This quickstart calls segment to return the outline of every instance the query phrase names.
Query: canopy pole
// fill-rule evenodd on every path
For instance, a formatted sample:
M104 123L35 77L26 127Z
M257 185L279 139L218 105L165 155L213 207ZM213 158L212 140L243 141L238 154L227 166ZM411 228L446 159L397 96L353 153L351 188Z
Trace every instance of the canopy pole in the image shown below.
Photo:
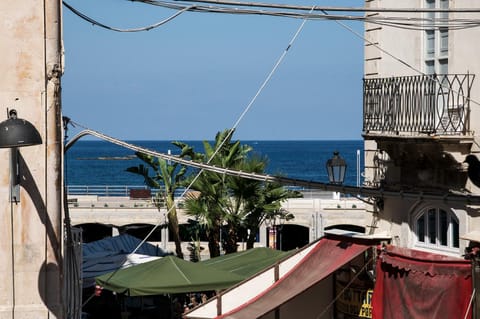
M217 316L223 315L222 314L222 295L218 290L216 291L217 299L216 297L217 301Z
M476 291L475 287L472 292L470 300L468 306L467 310L465 314L464 319L467 319L471 306L473 302L473 301Z

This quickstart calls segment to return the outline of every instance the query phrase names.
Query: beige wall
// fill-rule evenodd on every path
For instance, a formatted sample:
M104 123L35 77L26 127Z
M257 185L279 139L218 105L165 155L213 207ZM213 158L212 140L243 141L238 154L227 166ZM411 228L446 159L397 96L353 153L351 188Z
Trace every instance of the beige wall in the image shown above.
M413 248L418 250L431 251L447 255L459 257L464 253L464 249L468 244L467 240L460 240L460 246L457 252L453 251L449 252L444 249L435 250L435 248L417 245L414 233L414 218L416 214L428 207L437 207L452 212L458 218L460 227L459 232L463 234L467 233L472 227L469 216L462 205L449 205L448 203L440 201L427 201L419 199L415 200L409 200L397 198L387 198L384 203L386 210L379 212L379 221L377 227L376 233L385 233L390 235L392 244L397 246Z
M418 75L417 71L425 72L423 61L424 31L406 30L366 23L366 32L364 73L366 77L382 77ZM480 61L476 54L480 49L480 41L474 41L480 37L479 27L461 30L450 30L449 35L449 74L462 74L471 73L477 76L473 83L471 94L472 101L471 106L472 117L471 130L475 132L480 132L480 110ZM424 0L374 0L365 2L365 7L394 8L418 8L423 6ZM450 8L478 8L478 1L472 0L450 0ZM480 14L476 13L469 14L461 13L451 13L450 18L478 18ZM420 13L406 13L402 15L410 17L423 17ZM403 14L380 13L385 16L400 16ZM409 68L395 59L401 60L413 68ZM377 44L382 50L375 47L372 43Z
M365 43L365 68L364 72L366 76L381 77L385 77L409 75L416 74L412 70L392 57L400 59L411 65L419 65L419 51L421 43L420 32L383 26L376 24L367 23L365 27L365 36L367 40ZM365 2L365 6L371 8L405 8L418 6L418 0L404 0L400 1L392 0L374 0ZM382 16L401 16L401 14L389 13L381 13ZM408 16L418 16L418 14L409 13Z
M61 147L61 122L59 89L61 66L60 1L47 1L20 0L2 2L0 13L0 49L2 53L0 85L0 121L6 120L7 109L17 109L18 117L30 121L39 131L43 141L42 145L20 148L21 158L24 162L21 166L22 187L18 204L9 204L9 149L0 149L0 161L4 169L0 170L0 217L2 228L0 235L0 281L2 285L0 292L0 318L20 318L24 319L55 318L62 318L61 281L62 238L61 199Z
M366 35L367 39L379 45L385 52L380 51L366 41L365 50L365 77L385 77L411 75L418 75L418 71L425 72L423 59L424 31L416 31L396 29L382 26L382 27L366 24ZM405 247L417 248L412 228L412 215L419 211L422 205L429 205L446 208L454 212L460 222L460 236L478 228L480 215L478 207L456 206L447 202L425 202L420 199L416 200L407 200L389 198L384 201L384 209L378 216L377 228L373 229L375 233L391 235L393 244ZM480 120L480 61L476 53L480 48L480 29L474 28L463 30L450 30L449 35L448 60L449 74L463 74L470 73L476 75L471 92L471 105L470 129L473 133L475 141L469 152L476 153L480 152L479 144ZM373 0L364 2L367 7L392 8L398 7L407 8L422 8L425 0ZM373 171L367 168L374 166L373 161L374 151L377 147L376 141L366 139L365 144L366 156L366 181L374 180ZM444 150L455 158L459 166L468 153L465 143L452 143L444 145ZM478 7L478 0L450 0L449 4L450 8L473 8ZM399 174L412 169L408 167L395 167L388 172L389 179L399 180ZM478 18L480 14L469 14L451 13L450 18ZM480 189L473 187L468 180L465 188L469 189L474 194L478 194ZM386 51L413 67L409 68L389 56ZM467 241L461 239L458 257L462 254ZM421 14L405 13L409 17L421 16ZM380 13L380 15L391 16L391 13ZM397 141L391 141L392 145Z

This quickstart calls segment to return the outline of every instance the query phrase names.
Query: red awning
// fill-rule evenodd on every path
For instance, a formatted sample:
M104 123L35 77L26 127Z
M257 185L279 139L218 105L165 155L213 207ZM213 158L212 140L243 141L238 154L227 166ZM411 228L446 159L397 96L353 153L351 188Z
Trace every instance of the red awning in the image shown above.
M247 318L258 318L267 313L275 309L327 277L339 268L369 248L372 245L352 243L350 240L338 240L322 238L311 252L289 272L268 289L240 307L216 318L242 319Z
M408 318L415 319L434 318L438 319L459 318L471 318L471 312L465 317L468 310L472 292L471 265L470 261L458 258L449 257L436 254L391 246L386 246L379 257L377 263L377 270L376 281L372 301L372 319L401 319Z

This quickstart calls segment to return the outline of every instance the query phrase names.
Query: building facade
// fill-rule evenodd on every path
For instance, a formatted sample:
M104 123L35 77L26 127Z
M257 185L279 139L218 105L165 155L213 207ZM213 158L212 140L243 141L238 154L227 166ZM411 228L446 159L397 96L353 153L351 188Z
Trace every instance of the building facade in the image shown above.
M42 140L41 144L27 147L9 148L0 148L0 159L3 168L0 172L0 212L2 229L0 233L0 283L0 318L23 318L28 319L65 318L62 295L63 280L62 273L62 224L62 120L60 106L60 79L62 71L61 11L61 1L52 0L34 1L2 1L0 13L1 28L0 43L2 53L0 87L0 121L5 121L10 110L15 109L19 119L24 119L31 123L39 133ZM1 131L0 136L0 144L4 144L6 131ZM16 158L11 155L17 153Z
M476 2L467 0L413 0L400 2L392 0L365 1L366 8L412 8L409 12L390 13L370 11L365 14L371 18L380 15L411 19L412 25L385 26L374 23L365 23L365 40L363 136L365 143L365 165L366 185L396 192L396 196L378 197L372 211L371 233L388 233L395 245L457 256L463 255L469 243L465 236L479 228L478 206L468 201L468 195L478 195L480 190L468 172L469 165L465 161L468 155L477 156L479 151L480 113L480 93L477 75L480 71L480 62L475 56L476 47L480 45L473 40L480 35L480 28L457 28L460 19L474 19L480 17L480 13L466 13L456 9L475 8ZM447 197L452 193L465 195L465 200L452 201ZM424 12L415 12L416 9L431 9ZM409 192L418 196L402 196ZM435 196L422 196L432 192Z
M367 228L367 234L382 234L390 238L389 245L380 255L373 298L373 318L390 317L403 313L404 317L421 318L421 309L426 309L437 318L450 316L478 318L479 309L478 280L478 263L474 252L479 243L480 218L478 170L480 119L480 85L479 81L480 63L475 53L480 44L475 40L480 34L480 28L464 25L465 21L474 21L479 18L478 3L470 0L367 0L364 5L371 10L366 12L365 34L363 100L363 136L365 144L365 186L379 189L377 195L371 198L371 221ZM400 285L405 288L404 295L422 295L423 287L429 287L430 293L442 289L442 293L462 295L462 300L456 307L456 314L440 296L431 296L438 304L427 306L425 302L394 295ZM458 258L459 265L443 273L438 269L416 268L417 262L441 265L442 258ZM464 267L471 267L464 273L473 275L469 282L441 283L447 273L454 279ZM397 271L411 274L404 277L399 275L395 281L392 276ZM399 255L403 257L402 261L388 260ZM462 262L463 258L472 260L471 266ZM377 18L389 16L380 23ZM389 11L384 8L402 10Z

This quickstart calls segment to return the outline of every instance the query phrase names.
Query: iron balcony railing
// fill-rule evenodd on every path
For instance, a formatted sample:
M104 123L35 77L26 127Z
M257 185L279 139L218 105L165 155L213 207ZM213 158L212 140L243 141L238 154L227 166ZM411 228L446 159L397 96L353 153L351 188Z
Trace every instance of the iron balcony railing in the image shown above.
M428 75L385 78L364 79L363 106L363 130L366 134L370 133L391 134L466 135L470 134L470 92L475 75L469 74L451 74L447 75Z

